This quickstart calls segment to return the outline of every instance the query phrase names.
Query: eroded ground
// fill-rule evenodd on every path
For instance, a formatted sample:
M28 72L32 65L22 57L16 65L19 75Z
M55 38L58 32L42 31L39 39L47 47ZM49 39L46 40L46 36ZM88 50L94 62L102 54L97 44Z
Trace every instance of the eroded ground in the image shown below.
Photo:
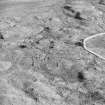
M83 41L86 38L99 33L105 32L105 14L104 12L105 4L104 0L64 0L38 0L30 2L14 2L14 0L6 2L1 1L0 4L0 105L105 105L105 61L99 57L92 53L88 51L84 48Z

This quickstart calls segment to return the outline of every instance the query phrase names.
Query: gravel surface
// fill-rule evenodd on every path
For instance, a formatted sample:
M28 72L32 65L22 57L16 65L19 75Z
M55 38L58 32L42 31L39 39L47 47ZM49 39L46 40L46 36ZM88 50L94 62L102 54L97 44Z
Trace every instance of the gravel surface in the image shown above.
M104 7L105 9L105 4L103 0L55 0L0 0L0 105L104 105L105 103L105 37L105 14Z

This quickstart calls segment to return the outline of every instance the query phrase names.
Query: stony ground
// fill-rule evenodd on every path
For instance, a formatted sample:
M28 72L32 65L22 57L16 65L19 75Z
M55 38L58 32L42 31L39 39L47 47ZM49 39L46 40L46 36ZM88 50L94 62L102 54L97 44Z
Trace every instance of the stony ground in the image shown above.
M105 28L105 0L42 0L34 0L29 2L29 0L16 1L14 0L0 0L0 105L105 105L105 42L105 34L104 36Z

